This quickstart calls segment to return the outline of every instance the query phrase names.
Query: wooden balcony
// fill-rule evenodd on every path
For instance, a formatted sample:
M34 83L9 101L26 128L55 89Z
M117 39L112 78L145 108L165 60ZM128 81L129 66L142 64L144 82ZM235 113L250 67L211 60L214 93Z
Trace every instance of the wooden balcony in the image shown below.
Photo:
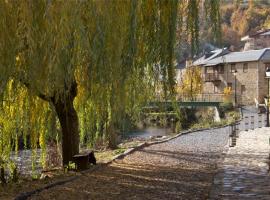
M205 82L221 82L221 79L219 74L213 73L206 73L205 75L204 73L203 80Z

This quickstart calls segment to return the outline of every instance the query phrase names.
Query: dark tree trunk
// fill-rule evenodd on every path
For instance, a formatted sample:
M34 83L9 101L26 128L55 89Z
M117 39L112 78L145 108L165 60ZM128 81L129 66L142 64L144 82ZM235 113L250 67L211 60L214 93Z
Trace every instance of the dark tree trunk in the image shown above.
M52 102L55 108L56 113L57 113L62 130L62 146L63 166L64 166L68 165L69 161L73 161L73 156L79 153L79 126L77 113L74 107L73 102L77 94L77 85L75 82L70 89L66 98L62 97L58 99L54 98Z
M65 89L66 93L61 95L60 94L58 99L56 95L52 97L47 96L41 92L37 91L37 96L45 101L52 103L58 116L62 130L62 148L63 166L69 165L69 161L73 161L73 156L79 153L79 123L77 113L74 107L73 102L77 94L77 84L74 78L73 81L70 87L66 87ZM21 80L24 85L28 88L31 89L31 85L25 81Z

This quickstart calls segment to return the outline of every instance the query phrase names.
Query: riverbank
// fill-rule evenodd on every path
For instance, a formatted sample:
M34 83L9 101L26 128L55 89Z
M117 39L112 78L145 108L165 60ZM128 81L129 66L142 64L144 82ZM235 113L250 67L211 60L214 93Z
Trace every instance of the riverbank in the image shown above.
M97 158L98 162L98 167L102 166L107 163L111 163L111 161L121 157L121 158L129 152L135 150L140 151L143 147L148 148L154 145L158 145L158 143L171 143L169 141L180 140L176 138L180 138L183 139L185 134L189 134L194 135L198 134L198 138L201 132L205 132L210 131L218 133L218 129L223 129L229 121L228 120L225 124L223 120L222 122L218 123L211 123L212 128L202 128L196 129L194 128L189 130L183 131L178 134L171 134L164 136L159 136L159 135L148 137L142 137L144 138L137 137L126 139L122 143L118 145L118 149L110 150L96 151L95 154ZM66 173L61 170L52 170L54 171L49 171L45 173L45 179L39 180L24 179L22 179L17 183L8 185L1 189L0 193L9 194L15 194L23 192L28 190L28 187L35 189L44 187L66 179L72 179L77 176L79 176L82 174L79 172L70 171ZM213 143L211 143L212 147L219 143L219 140L217 140ZM91 167L90 171L95 169L95 167ZM222 141L225 139L223 137ZM194 145L193 143L189 145ZM140 146L140 148L136 147Z
M88 172L81 174L74 171L73 178L79 176L78 178L60 185L43 190L29 199L76 199L106 199L180 199L206 199L209 193L214 175L216 172L216 165L227 143L229 135L229 127L223 128L206 130L182 135L162 143L155 144L141 148L128 155L122 159L118 159L108 165L100 164L95 168ZM16 195L22 192L32 191L36 188L41 188L46 185L55 183L55 181L61 181L73 177L68 177L56 177L56 179L39 180L35 183L30 184L28 183L14 189L5 190L5 195L0 196L0 199L12 199Z
M122 134L121 140L119 136L117 148L113 150L106 148L106 144L100 143L95 144L95 148L94 149L98 164L99 163L106 163L111 161L112 159L126 151L128 151L143 143L152 143L157 141L166 140L175 136L176 135L180 135L178 130L175 134L176 128L169 128L154 126L152 126L129 132ZM31 150L21 150L16 153L12 153L11 159L15 162L16 166L21 178L29 180L34 179L38 179L41 177L45 177L41 174L42 170L42 166L46 165L46 171L53 169L54 173L49 177L57 175L55 167L60 165L61 161L61 156L59 152L61 151L56 144L50 144L46 149L46 159L41 159L41 150L37 149L33 155ZM238 112L233 111L229 111L221 121L217 122L210 117L212 112L204 114L204 112L197 113L200 120L190 126L188 130L180 131L180 134L194 131L198 130L211 128L216 127L221 127L234 122L240 116ZM84 151L88 149L84 147L81 151ZM62 173L60 168L59 174ZM32 172L33 165L34 169ZM32 161L34 160L34 165Z
M115 158L120 155L121 156L124 152L128 152L131 150L144 143L151 144L156 142L165 141L179 135L189 133L194 131L198 131L208 129L222 127L234 122L239 118L239 114L235 112L227 112L226 119L222 119L220 122L216 122L209 120L200 121L200 123L197 123L190 127L190 129L181 131L180 133L173 133L173 131L168 128L156 127L151 127L131 132L123 137L120 144L118 144L117 148L113 150L102 147L98 149L95 149L95 154L98 163L107 163ZM51 168L47 169L45 173L41 174L41 169L42 171L40 156L41 151L37 150L37 158L35 164L36 168L34 172L32 172L32 156L30 150L23 150L18 153L18 157L13 157L17 164L21 179L30 181L32 178L37 179L47 177L45 176L54 177L63 173L61 169L56 170L54 167L51 171ZM51 157L55 158L56 153L57 149L50 151L49 158Z
M103 165L96 170L85 174L74 181L68 182L63 185L56 186L32 196L30 199L125 199L207 199L211 186L214 175L216 172L216 163L220 158L228 140L229 134L229 127L224 128L208 130L182 135L171 140L165 142L144 147L121 159L118 159L108 165Z
M168 140L177 136L184 134L195 132L204 131L204 130L220 128L227 126L234 123L239 120L240 120L241 116L241 115L240 111L231 111L226 113L225 118L218 122L213 121L209 120L200 121L199 123L193 124L190 128L190 129L180 131L179 133L173 133L173 131L168 131L170 129L166 129L167 133L165 134L149 134L148 137L145 133L141 138L137 133L137 137L132 137L128 139L123 140L118 146L118 149L114 150L96 151L96 155L100 163L106 163L108 162L118 155L122 153L143 143L149 143L149 144L165 140Z

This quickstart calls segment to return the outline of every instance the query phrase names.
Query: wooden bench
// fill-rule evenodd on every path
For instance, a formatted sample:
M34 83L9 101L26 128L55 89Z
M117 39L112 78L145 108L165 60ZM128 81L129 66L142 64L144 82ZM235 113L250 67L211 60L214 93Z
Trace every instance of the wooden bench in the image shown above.
M76 166L76 169L80 171L80 170L84 170L88 169L90 164L92 163L92 164L96 165L96 159L94 155L94 151L89 151L91 152L86 152L78 154L73 156L73 160Z

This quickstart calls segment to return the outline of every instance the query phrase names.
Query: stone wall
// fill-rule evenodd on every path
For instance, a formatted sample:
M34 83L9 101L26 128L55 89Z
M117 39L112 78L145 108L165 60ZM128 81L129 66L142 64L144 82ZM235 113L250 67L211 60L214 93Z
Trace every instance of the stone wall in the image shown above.
M268 79L265 78L265 75L266 67L265 63L261 62L258 63L259 67L258 65L259 72L257 73L259 73L258 80L258 98L260 102L264 102L264 97L268 95Z
M268 35L266 36L262 36L254 38L250 38L249 41L246 42L244 46L244 51L252 50L257 49L261 49L270 47L270 36Z

